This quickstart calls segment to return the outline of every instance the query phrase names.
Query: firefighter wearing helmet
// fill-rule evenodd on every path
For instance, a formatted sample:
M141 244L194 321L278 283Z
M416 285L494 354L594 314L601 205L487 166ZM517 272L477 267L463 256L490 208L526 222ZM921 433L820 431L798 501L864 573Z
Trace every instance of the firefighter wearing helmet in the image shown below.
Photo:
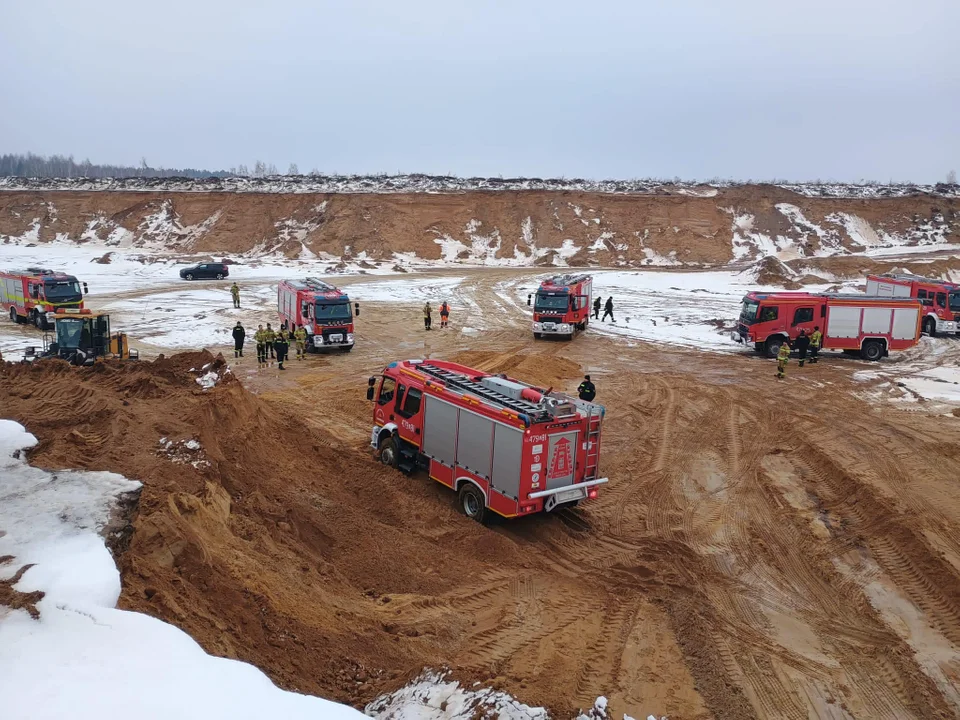
M306 353L306 347L307 333L305 329L302 325L298 324L296 329L293 334L296 345L296 354L297 360L302 360Z
M778 366L776 378L783 379L785 376L785 372L791 350L788 339L781 344L777 357Z
M815 326L814 330L810 337L810 363L815 365L818 361L818 354L822 344L822 334L818 326Z
M266 366L267 362L267 334L262 324L260 324L254 335L256 345L258 361L258 367L262 368Z

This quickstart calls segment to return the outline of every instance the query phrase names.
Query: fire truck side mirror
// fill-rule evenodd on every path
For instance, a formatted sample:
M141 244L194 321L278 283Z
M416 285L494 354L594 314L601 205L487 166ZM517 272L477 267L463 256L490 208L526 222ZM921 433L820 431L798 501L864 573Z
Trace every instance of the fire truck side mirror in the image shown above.
M84 294L88 294L89 292L88 286L86 282L83 282L83 284Z
M360 307L358 302L354 303L355 312L355 316L359 316L360 314Z
M374 397L376 378L371 376L368 381L368 386L366 396L368 401L373 401Z

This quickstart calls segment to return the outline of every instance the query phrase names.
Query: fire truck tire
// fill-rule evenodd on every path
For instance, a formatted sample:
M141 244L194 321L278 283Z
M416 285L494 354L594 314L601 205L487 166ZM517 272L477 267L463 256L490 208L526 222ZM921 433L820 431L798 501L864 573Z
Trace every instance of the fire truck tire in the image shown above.
M534 332L534 338L537 339L541 339L542 337L542 333Z
M862 358L871 361L878 361L884 356L884 346L882 342L878 340L867 340L862 344L861 354Z
M36 327L41 330L47 330L47 323L44 315L39 312L35 310L33 314L33 322Z
M380 459L383 464L397 469L399 462L399 452L394 438L387 438L381 443L380 454Z
M19 324L20 320L15 307L11 307L10 310L10 314L9 314L11 322L16 323L14 324Z
M780 348L783 343L783 339L782 336L768 338L765 344L765 353L768 358L777 358Z
M924 319L922 329L924 333L931 337L936 337L936 322L933 317L928 317Z
M466 516L479 522L484 522L486 515L486 510L485 501L482 492L474 485L466 481L461 487L458 495L460 506Z

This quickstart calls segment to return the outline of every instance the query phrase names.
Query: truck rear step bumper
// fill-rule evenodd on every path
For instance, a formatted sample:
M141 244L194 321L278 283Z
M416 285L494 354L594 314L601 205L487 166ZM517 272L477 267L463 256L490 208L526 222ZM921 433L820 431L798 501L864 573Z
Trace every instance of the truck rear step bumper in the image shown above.
M527 499L536 499L570 491L571 490L584 489L609 482L607 477L575 484L567 485L552 489L529 493Z

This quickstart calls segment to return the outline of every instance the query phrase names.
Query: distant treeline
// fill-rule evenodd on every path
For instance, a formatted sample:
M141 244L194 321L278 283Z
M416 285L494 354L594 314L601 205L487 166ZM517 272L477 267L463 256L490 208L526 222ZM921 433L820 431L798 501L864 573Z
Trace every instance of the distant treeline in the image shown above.
M151 168L144 158L139 167L93 164L88 158L77 164L72 156L66 157L59 155L46 157L28 153L24 154L8 154L0 155L0 177L55 178L126 178L131 177L160 178L177 177L196 178L217 177L221 178L230 177L232 173L220 170L216 171L188 168L183 169L169 168Z

